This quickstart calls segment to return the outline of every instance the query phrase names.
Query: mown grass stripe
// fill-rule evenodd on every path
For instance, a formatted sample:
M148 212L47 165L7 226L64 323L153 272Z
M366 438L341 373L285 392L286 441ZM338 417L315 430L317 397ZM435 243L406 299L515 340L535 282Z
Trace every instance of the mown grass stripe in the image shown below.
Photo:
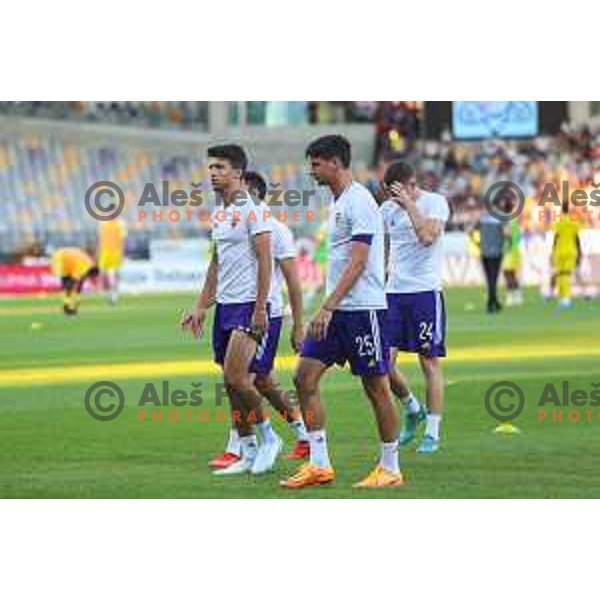
M47 367L31 367L0 370L0 387L8 387L62 383L109 379L140 379L138 378L184 375L188 376L209 375L219 375L219 367L210 360L147 361L120 363L102 363L94 365L70 365ZM451 351L447 360L450 364L459 363L467 363L492 362L500 360L511 360L571 357L591 357L600 356L600 347L587 348L561 345L542 345L534 347L516 347L506 346L461 348ZM275 370L284 371L292 371L298 359L295 355L277 357Z

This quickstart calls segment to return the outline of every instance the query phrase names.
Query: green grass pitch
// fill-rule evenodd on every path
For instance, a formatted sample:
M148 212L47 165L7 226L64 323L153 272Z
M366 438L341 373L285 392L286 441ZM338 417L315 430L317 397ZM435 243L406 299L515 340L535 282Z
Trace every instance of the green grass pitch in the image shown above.
M180 333L178 327L179 311L192 305L194 295L126 296L117 307L107 307L101 297L84 297L79 318L67 319L61 313L58 298L0 301L0 497L155 498L311 498L600 497L600 473L595 452L600 427L599 408L583 406L579 423L569 421L568 414L574 407L546 407L548 411L563 410L563 421L538 420L538 401L545 383L568 381L571 390L593 391L592 384L600 382L599 354L600 311L596 302L577 301L573 310L559 314L553 306L545 306L533 289L526 293L526 305L495 315L484 314L480 289L452 289L447 292L448 308L447 410L443 424L442 450L434 456L416 455L414 445L402 451L402 461L407 483L403 488L375 491L352 490L351 485L369 471L378 456L378 443L371 412L358 383L348 371L336 369L325 378L324 387L331 455L338 475L332 486L295 492L278 489L277 481L296 466L279 459L275 472L259 478L216 479L205 466L208 459L223 448L228 427L214 419L200 423L195 416L203 408L215 415L214 387L219 376L189 372L190 361L211 360L209 332L200 345ZM165 418L171 408L163 408L164 422L138 421L138 402L145 382L154 382L159 390L164 379L171 387L191 391L191 382L202 382L203 406L190 408L195 418L174 423ZM522 433L511 437L491 433L496 424L484 408L484 395L489 386L500 380L513 380L525 391L525 409L516 422ZM87 415L83 400L88 387L100 379L112 379L125 391L126 407L117 420L98 422ZM424 389L414 357L402 356L400 362L410 377L420 397ZM73 367L95 367L116 364L119 370L98 377L97 372L73 371ZM275 422L289 449L292 439L284 424ZM289 368L278 375L284 387L292 386ZM279 347L282 354L291 354L286 336ZM182 360L183 370L166 371ZM61 382L60 373L77 373ZM139 366L129 374L121 366ZM157 368L140 368L138 363L149 363ZM592 410L591 423L584 411Z

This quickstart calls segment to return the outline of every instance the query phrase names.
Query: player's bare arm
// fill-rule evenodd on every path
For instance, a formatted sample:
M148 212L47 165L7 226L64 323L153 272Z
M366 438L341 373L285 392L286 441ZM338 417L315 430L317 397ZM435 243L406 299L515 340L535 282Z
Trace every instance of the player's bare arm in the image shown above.
M254 249L257 259L257 292L254 312L252 319L252 325L253 329L260 338L267 333L268 324L267 303L270 290L272 271L271 232L263 232L258 234L254 238Z
M392 195L391 199L405 209L413 225L416 234L420 242L427 246L432 244L436 241L443 231L443 223L437 219L425 217L419 212L416 202L419 192L409 193L405 186L397 182L390 185L390 190Z
M323 339L326 335L329 324L331 320L333 311L335 310L343 298L347 295L364 271L367 263L370 249L370 245L367 243L356 241L352 243L352 248L350 261L334 290L325 301L321 309L311 322L309 326L309 334L314 338L318 340Z
M300 350L304 335L303 327L302 304L302 292L295 258L291 258L278 261L286 283L292 314L293 323L290 341L293 349L297 354Z
M196 307L191 311L184 313L181 320L181 327L190 329L195 337L200 337L203 335L204 323L207 311L215 302L217 282L217 262L216 251L213 250L202 290L198 297Z

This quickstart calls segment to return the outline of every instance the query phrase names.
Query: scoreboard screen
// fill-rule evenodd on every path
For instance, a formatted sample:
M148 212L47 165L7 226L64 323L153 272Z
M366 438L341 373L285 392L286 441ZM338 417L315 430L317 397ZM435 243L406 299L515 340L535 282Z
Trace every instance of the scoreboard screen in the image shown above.
M455 139L484 139L493 137L506 138L513 138L534 136L539 133L538 101L454 101L452 105L452 131Z

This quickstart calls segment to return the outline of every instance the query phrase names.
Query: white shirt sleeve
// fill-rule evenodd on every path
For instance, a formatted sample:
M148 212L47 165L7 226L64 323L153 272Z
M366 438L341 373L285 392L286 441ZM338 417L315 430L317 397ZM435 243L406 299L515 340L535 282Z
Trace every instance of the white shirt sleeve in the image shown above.
M248 230L251 236L266 232L272 232L273 229L270 216L265 217L265 211L268 211L267 207L262 204L255 205L254 201L249 200L242 209L242 218L246 220Z
M275 260L284 260L294 258L298 255L297 254L292 233L287 227L275 224L273 227L273 256Z
M378 208L374 202L369 202L368 198L361 198L359 202L354 203L350 205L351 233L352 236L361 235L373 235L383 232L382 219Z
M448 203L445 197L438 194L428 196L427 201L424 207L424 215L425 217L438 220L445 224L446 224L449 218L449 208Z

